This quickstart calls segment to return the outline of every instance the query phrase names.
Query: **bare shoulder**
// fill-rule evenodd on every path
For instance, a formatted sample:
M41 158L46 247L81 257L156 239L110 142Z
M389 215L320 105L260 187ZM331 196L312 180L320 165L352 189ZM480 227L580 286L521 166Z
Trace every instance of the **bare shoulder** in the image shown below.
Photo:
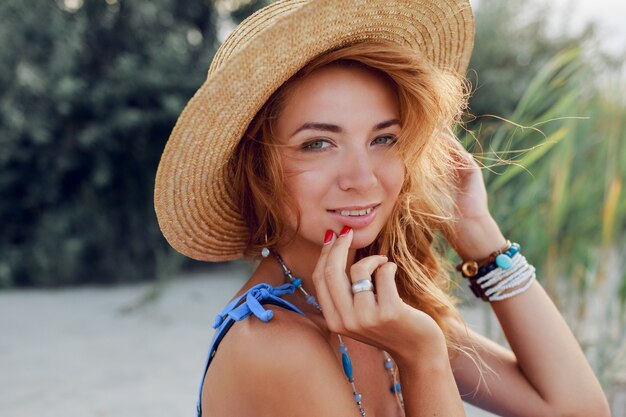
M272 359L289 358L293 360L311 350L323 354L325 350L332 351L320 329L314 323L298 313L278 307L269 306L275 316L268 322L263 322L252 316L232 327L230 346L238 355L242 363L248 362L260 371L276 371L278 364Z
M235 324L224 338L206 375L202 396L203 410L213 409L210 415L288 415L292 416L337 415L358 415L349 385L346 380L337 357L325 336L315 324L305 317L282 308L270 306L274 313L273 319L265 323L252 316ZM239 399L246 398L245 404Z

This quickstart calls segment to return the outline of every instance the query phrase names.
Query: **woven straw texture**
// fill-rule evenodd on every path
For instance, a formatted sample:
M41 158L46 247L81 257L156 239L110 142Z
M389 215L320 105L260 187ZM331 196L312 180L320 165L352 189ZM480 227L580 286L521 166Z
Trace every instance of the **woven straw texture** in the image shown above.
M241 257L248 241L247 230L232 198L234 191L227 180L226 163L253 117L276 89L311 60L323 52L360 41L385 39L414 48L440 68L461 72L466 70L472 50L474 33L473 16L468 0L281 0L261 9L241 23L217 51L209 70L207 79L187 105L178 119L161 158L156 177L154 195L155 209L160 228L171 246L181 253L197 260L214 261L234 260Z

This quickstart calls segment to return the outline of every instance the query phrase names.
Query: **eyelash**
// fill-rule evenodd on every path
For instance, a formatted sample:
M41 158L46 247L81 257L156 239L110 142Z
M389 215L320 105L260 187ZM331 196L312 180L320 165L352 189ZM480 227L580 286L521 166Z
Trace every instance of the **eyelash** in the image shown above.
M331 142L326 139L316 139L311 141L307 142L302 145L302 150L309 152L321 152L325 151L328 147L321 147L317 148L311 146L314 144L319 143L325 143L330 144ZM397 136L389 134L391 135L383 135L375 138L372 142L373 143L382 138L388 138L391 140L381 144L381 145L393 146L397 141Z
M390 134L389 135L385 135L375 138L373 142L379 139L384 138L389 138L391 142L387 142L383 144L391 146L393 145L397 142L398 138L394 135Z

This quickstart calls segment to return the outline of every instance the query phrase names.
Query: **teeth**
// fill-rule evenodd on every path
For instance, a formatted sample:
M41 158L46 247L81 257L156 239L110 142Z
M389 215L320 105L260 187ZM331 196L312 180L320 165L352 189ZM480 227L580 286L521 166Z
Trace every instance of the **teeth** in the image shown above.
M343 216L363 216L369 214L374 209L372 208L367 208L369 209L359 210L345 210L337 211Z

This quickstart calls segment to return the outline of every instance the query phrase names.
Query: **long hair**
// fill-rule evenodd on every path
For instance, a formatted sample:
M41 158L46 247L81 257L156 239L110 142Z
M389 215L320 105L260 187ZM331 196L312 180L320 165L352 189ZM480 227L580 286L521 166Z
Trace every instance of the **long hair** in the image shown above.
M376 240L369 246L357 251L357 259L372 254L384 253L398 265L396 281L400 295L405 302L429 314L442 328L450 346L456 346L444 318L461 319L447 290L450 280L441 255L435 244L436 232L449 233L454 211L455 173L453 159L452 130L465 110L468 96L464 78L451 71L437 69L412 49L387 41L369 41L348 46L324 54L311 61L278 89L263 106L252 121L230 160L233 188L237 193L238 206L247 224L250 237L246 253L248 257L257 256L262 246L274 245L285 240L285 206L297 213L297 208L282 184L282 167L278 146L267 146L277 143L274 133L276 121L283 108L286 97L294 81L301 79L317 69L329 65L358 66L377 73L391 81L397 93L400 111L401 132L397 144L405 169L405 179L392 213Z

